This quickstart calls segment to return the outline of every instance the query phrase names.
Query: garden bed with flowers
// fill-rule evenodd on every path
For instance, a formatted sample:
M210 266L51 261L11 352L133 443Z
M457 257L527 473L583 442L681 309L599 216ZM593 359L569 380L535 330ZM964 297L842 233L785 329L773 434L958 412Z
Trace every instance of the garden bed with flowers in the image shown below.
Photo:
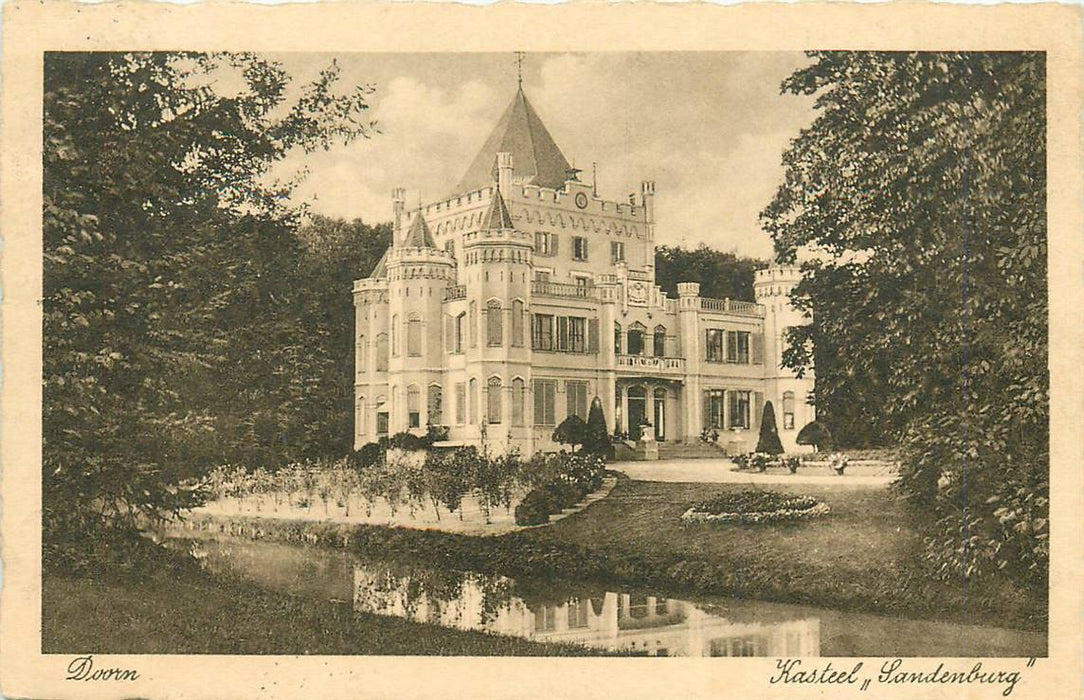
M752 524L782 522L807 519L826 515L830 510L828 505L809 496L786 494L773 491L745 490L723 493L692 506L680 517L685 524L706 523L731 523Z

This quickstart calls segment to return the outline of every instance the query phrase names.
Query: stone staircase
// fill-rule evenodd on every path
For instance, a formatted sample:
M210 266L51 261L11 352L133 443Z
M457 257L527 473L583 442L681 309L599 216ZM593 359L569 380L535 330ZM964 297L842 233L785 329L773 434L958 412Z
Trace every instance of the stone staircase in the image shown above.
M673 443L662 442L658 444L659 460L694 459L718 459L726 456L725 450L721 447L700 441L693 442Z

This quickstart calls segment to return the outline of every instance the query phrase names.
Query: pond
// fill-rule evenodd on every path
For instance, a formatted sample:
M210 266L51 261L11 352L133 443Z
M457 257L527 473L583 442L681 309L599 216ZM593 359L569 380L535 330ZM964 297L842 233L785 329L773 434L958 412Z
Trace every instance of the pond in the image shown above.
M188 548L210 572L238 576L264 588L317 600L349 602L355 611L406 618L421 623L521 637L541 642L569 642L605 651L644 656L768 656L772 657L861 656L1045 656L1046 637L1037 632L904 619L803 606L714 597L672 598L641 590L612 590L564 581L518 581L507 577L427 568L311 547L208 535L169 541L172 546Z

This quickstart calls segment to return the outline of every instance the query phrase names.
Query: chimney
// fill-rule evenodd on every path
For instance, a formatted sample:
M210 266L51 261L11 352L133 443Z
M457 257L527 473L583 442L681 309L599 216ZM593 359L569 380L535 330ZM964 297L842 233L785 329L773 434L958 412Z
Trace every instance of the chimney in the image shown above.
M513 171L513 158L511 153L505 152L501 152L496 154L497 185L503 197L508 198L511 191Z
M655 181L643 181L641 184L641 203L645 210L645 220L650 223L654 221L654 209Z
M405 208L405 188L398 187L393 189L392 195L393 201L393 245L401 242L403 235L403 215Z

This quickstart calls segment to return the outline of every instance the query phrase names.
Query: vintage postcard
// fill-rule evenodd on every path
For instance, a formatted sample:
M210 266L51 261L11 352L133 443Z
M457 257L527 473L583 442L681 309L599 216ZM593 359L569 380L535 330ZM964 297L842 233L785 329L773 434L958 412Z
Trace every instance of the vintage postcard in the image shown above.
M777 6L316 4L307 6L14 3L4 7L2 147L3 315L3 561L1 689L5 696L64 698L745 698L1075 698L1081 695L1082 339L1081 12L1058 6L816 5Z

